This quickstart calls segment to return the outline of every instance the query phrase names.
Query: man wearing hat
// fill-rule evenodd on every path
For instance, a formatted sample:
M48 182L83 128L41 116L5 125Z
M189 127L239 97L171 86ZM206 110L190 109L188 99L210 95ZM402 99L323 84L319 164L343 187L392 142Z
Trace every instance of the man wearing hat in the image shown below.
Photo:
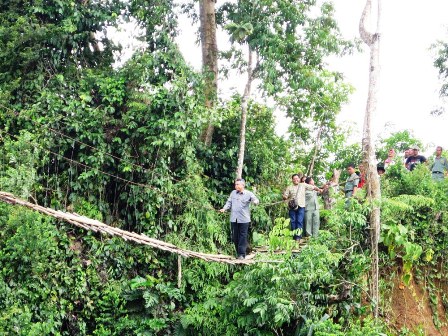
M414 146L411 154L406 161L406 168L411 171L415 168L417 164L426 163L427 161L425 157L423 156L418 154L419 150L420 149L416 146Z

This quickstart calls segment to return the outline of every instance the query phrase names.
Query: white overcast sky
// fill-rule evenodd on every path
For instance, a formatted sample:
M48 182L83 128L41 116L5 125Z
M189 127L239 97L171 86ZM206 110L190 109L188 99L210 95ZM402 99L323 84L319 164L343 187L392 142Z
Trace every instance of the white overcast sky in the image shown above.
M437 144L448 148L448 105L446 115L436 117L430 116L430 111L443 104L438 96L439 84L437 71L433 66L433 57L429 49L432 44L441 39L448 40L448 0L429 0L425 1L407 0L382 0L382 34L380 54L381 75L380 80L377 113L372 119L374 136L385 135L385 125L389 124L387 131L411 130L416 137L429 146L424 153L431 154ZM344 73L347 81L355 87L355 91L350 98L350 102L343 107L338 119L340 124L344 124L348 121L355 122L353 141L361 141L362 128L367 96L369 51L364 46L364 52L338 59L330 59L330 67ZM334 0L337 20L344 36L348 38L359 37L358 28L359 20L365 0ZM190 64L199 70L201 63L200 47L195 43L197 27L192 27L191 22L181 18L181 35L178 41L181 50ZM239 78L233 83L220 83L222 95L231 86L239 87L241 93L244 78ZM285 118L278 117L278 130L285 131L289 122ZM218 36L218 49L227 43L228 38L222 34Z
M440 84L437 71L433 66L433 53L429 50L431 45L438 40L448 40L448 0L438 0L417 1L413 0L383 0L381 21L382 25L382 34L380 54L381 73L380 77L377 113L373 118L374 130L375 134L384 133L386 123L391 125L390 130L395 131L407 129L412 130L415 136L423 140L428 146L426 153L431 155L436 145L448 146L448 115L436 117L430 115L430 111L443 104L438 95ZM344 73L347 79L356 89L355 93L351 96L350 103L342 109L339 121L355 120L361 133L367 95L369 53L365 47L365 53L347 57L333 61L331 65ZM358 29L359 20L365 1L355 0L335 0L336 15L342 32L349 37L359 36Z

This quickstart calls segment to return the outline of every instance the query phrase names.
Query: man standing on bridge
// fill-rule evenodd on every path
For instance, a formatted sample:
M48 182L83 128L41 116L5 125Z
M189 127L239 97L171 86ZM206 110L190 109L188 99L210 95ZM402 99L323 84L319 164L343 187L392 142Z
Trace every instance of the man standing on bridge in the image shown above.
M245 259L247 245L248 231L251 219L250 218L250 202L256 205L260 204L258 198L251 192L245 189L245 183L244 179L235 179L235 190L232 191L224 207L218 211L222 213L230 209L231 211L230 217L232 237L238 257L238 259Z

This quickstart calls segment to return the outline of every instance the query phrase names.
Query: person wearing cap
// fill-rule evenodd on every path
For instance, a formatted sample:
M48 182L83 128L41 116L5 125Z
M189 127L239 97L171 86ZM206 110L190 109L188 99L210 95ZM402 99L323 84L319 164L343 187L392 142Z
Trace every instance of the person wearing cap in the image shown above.
M437 146L436 149L436 155L433 162L430 167L432 179L436 181L443 181L445 173L448 171L448 160L444 157L442 157L442 152L443 150L441 146Z
M417 164L426 163L427 161L425 157L421 155L418 154L419 150L419 148L415 146L412 153L406 161L406 168L411 171L414 170Z
M245 189L245 183L244 179L239 178L235 180L235 190L232 191L226 203L223 208L219 210L222 213L230 209L231 211L230 217L232 236L232 240L235 246L238 259L245 259L247 245L248 231L251 220L250 215L250 203L257 205L259 204L259 199L251 192Z

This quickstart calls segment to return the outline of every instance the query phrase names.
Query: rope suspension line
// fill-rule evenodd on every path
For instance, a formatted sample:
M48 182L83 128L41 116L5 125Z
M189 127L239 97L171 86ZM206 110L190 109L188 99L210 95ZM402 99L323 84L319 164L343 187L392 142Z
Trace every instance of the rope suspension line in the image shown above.
M170 197L179 199L183 203L190 203L200 207L209 210L218 211L209 205L200 204L191 200L185 200L179 196L171 194L165 192L159 188L146 184L135 182L113 174L109 173L97 168L88 165L73 159L68 158L58 153L51 150L40 145L35 144L29 141L23 140L28 144L36 148L39 148L57 157L57 158L65 160L71 164L74 164L81 167L85 169L93 170L101 174L103 174L131 185L152 190ZM18 137L6 131L0 129L0 133L4 132L3 133L15 138L18 139Z
M68 158L62 155L40 145L24 140L28 144L36 148L39 148L61 159L65 160L71 164L74 164L81 167L85 169L94 170L99 173L106 175L115 179L135 186L152 190L165 195L171 197L179 199L183 203L189 203L211 211L218 211L210 205L206 204L200 204L191 200L185 200L175 195L167 193L156 187L146 184L135 182L121 177L104 171L100 169L93 167L73 159ZM281 201L277 201L270 203L262 204L258 205L262 207L267 207L283 203L286 201L282 200ZM4 130L0 130L0 135L3 131L3 133L8 135L13 138L18 139L18 137ZM224 196L222 195L216 194L219 196Z
M21 199L10 193L0 191L0 201L15 205L23 206L41 213L67 222L71 224L89 231L99 232L114 236L118 236L125 240L129 240L139 244L147 245L162 250L177 254L179 258L184 257L189 257L198 258L208 262L218 262L230 264L252 264L258 262L278 263L282 260L254 260L255 254L250 254L244 259L236 259L231 256L219 254L208 254L180 248L172 244L151 238L143 234L139 234L123 230L75 213L70 213L61 211L31 203ZM61 159L65 160L70 163L70 178L72 178L72 164L85 170L89 169L122 181L129 185L150 189L174 198L181 198L178 196L169 194L153 186L141 183L134 182L116 175L106 172L73 159L73 151L74 145L72 145L71 159L40 145L24 140L27 143L35 148L39 148L55 156L56 160ZM195 204L201 208L213 211L218 211L210 205L194 202L187 200L181 199L184 204L188 203ZM285 202L283 201L278 201L261 205L263 207L267 207ZM0 139L2 133L18 139L16 135L11 134L5 130L0 130ZM45 203L48 203L48 194L49 186L47 181ZM50 174L50 159L47 165L47 174ZM79 142L75 138L70 138L74 142Z
M124 163L126 163L146 173L154 173L151 169L145 168L142 164L137 164L129 160L115 155L107 152L96 147L88 144L84 142L66 134L61 131L54 128L48 125L38 123L30 119L27 119L39 128L44 127L51 132L60 136L67 139L77 143L92 150L100 153ZM64 157L59 154L52 152L48 149L44 148L41 145L40 148L47 151L54 155L57 155L64 159L69 160L70 164L77 163L77 161L70 159ZM111 175L105 172L103 172L95 168L90 167L79 162L79 165L83 165L85 168L94 169L101 173L108 175L112 177L116 177L115 175ZM228 196L214 191L207 190L217 196L218 198L227 199ZM283 201L277 201L279 202L267 203L260 206L264 206L262 207L267 207L278 204L283 203ZM183 180L179 180L171 176L169 178L173 181L180 183L184 182ZM17 136L11 134L6 131L3 131L4 133L17 139ZM69 126L69 124L61 119L57 121ZM0 106L9 110L12 111L12 110L5 106L0 103ZM118 177L120 179L127 181L132 184L137 184L122 178ZM160 191L158 188L152 187L155 190ZM208 178L210 178L203 174L201 174ZM206 207L210 210L210 207ZM138 185L141 187L143 185ZM74 145L71 147L74 148Z

